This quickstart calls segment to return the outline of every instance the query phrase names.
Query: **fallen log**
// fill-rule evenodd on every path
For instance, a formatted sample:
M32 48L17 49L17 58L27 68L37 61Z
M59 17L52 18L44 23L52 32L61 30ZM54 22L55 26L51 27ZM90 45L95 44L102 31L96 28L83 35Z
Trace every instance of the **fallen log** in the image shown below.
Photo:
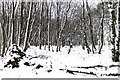
M114 67L120 67L120 65L110 65L109 68Z
M71 74L75 75L75 73L80 73L92 75L96 75L96 74L90 71L90 72L77 71L67 69L66 72ZM62 70L64 69L59 69Z
M111 73L109 74L104 74L102 75L109 76L120 76L120 74L116 73Z
M102 68L103 66L107 71L107 66L99 65L94 65L96 66L92 66L82 67L73 67L76 68L83 68L87 69L92 68L96 69L96 67L98 67Z

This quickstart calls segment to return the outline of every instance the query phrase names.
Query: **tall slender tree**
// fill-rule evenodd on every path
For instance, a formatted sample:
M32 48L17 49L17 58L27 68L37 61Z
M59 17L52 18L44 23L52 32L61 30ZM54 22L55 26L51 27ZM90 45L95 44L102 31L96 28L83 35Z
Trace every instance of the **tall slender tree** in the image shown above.
M83 36L84 39L83 44L85 44L86 48L87 48L88 55L91 51L91 50L88 44L87 39L86 27L85 16L85 4L84 0L83 1L83 29L84 27L83 32L84 33ZM84 45L83 45L83 46L84 46Z
M22 34L23 22L24 24L23 19L23 14L24 2L19 3L21 4L20 10L21 8L20 15L21 15L20 18L20 24L19 28L18 41L18 45L20 46L22 43Z
M103 47L104 35L104 29L103 31L104 25L104 2L102 0L102 13L101 26L101 34L100 32L101 36L100 37L101 41L101 45L99 50L99 54L101 54L102 47Z
M49 3L49 6L47 6L47 21L48 25L47 23L48 29L48 49L50 52L50 33L51 21L51 11L52 3Z
M61 42L60 43L62 35L64 29L66 25L65 25L67 21L68 13L71 7L71 1L69 2L68 3L66 10L65 10L63 18L64 18L63 21L63 22L60 26L60 30L58 36L59 34L57 41L57 46L56 51L58 51L59 50L60 52Z
M32 12L33 6L33 2L31 2L30 5L29 14L27 24L25 35L25 37L23 49L25 52L27 50L28 46L29 35L30 29L30 22L32 18Z
M42 2L40 6L41 6L40 11L41 9L40 16L40 21L41 19L39 26L39 49L41 49L42 43L42 31L43 23L43 19L44 7L44 2Z
M14 18L15 12L15 4L14 0L12 2L12 28L11 37L12 35L11 39L12 37L11 41L11 45L14 44L15 44L15 21L14 20L15 16Z
M1 32L1 26L0 29L0 57L1 55L1 45L2 41L1 43L2 39ZM1 25L1 24L0 23L0 25Z
M59 34L60 26L60 10L61 6L60 2L56 2L57 6L57 24L56 37L58 39L59 38ZM58 45L60 43L57 41L56 42L57 45L56 52L60 51L60 49Z
M89 19L89 24L91 37L92 45L92 50L93 54L95 49L96 51L96 49L94 41L93 28L92 20L90 10L90 8L88 4L88 1L86 0L86 6Z
M117 37L116 32L116 26L115 28L116 24L116 16L115 12L114 3L111 3L112 7L111 5L111 25L112 37L111 41L112 47L112 54L113 52L112 56L113 54L112 59L113 61L117 61L117 57L115 53L116 53L116 35Z
M118 38L117 49L119 52L120 54L120 0L118 0L118 23L119 27L118 34Z
M5 49L5 44L6 46L5 40L6 42L5 31L5 17L4 4L4 0L2 3L2 14L3 12L2 16L2 20L3 20L1 24L2 32L2 40L3 38L2 43L2 57L4 57Z

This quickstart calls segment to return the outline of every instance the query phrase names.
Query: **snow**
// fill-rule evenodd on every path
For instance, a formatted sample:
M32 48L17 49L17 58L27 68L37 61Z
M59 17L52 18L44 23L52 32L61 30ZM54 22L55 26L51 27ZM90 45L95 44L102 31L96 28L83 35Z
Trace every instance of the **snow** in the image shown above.
M73 46L73 49L72 47L71 51L69 55L68 52L69 47L67 46L63 47L60 52L55 52L56 46L53 46L54 52L46 50L45 51L43 46L41 51L39 48L40 47L31 46L26 52L26 56L28 57L24 57L19 63L19 68L12 68L14 69L8 67L4 68L5 63L10 59L12 59L13 58L8 55L4 58L1 58L0 56L0 78L105 78L116 78L119 76L107 76L104 74L109 74L118 73L118 67L111 67L110 69L110 65L118 65L118 62L113 62L111 56L112 58L112 54L110 49L108 46L104 46L102 50L102 53L100 54L97 53L93 54L91 53L89 54L88 55L86 50L83 50L81 46ZM70 74L70 73L66 71L69 70L83 72L88 72L88 73L92 72L97 75L95 75L87 74L74 72L74 74ZM82 67L86 67L95 66L98 65L102 65L106 67L101 67L89 68L87 69ZM29 62L31 66L27 66L23 64L26 62ZM38 69L35 68L39 65L41 65L44 67L41 67ZM39 56L38 58L33 58L31 57L36 57Z

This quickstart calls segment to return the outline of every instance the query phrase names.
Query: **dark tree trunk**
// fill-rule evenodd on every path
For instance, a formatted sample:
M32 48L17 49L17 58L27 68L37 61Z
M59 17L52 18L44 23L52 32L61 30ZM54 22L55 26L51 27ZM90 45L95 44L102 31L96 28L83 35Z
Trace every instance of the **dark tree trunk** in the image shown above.
M118 23L119 27L118 34L118 38L117 49L119 52L120 54L120 0L119 0L118 13Z
M2 29L2 38L3 36L2 44L3 48L2 46L2 57L4 57L5 49L6 42L5 44L6 39L5 32L5 27L4 29L5 25L5 17L4 6L4 2L2 2L3 6L2 4L3 17L3 22L1 27Z
M31 5L30 9L31 8L29 12L29 15L27 25L25 37L24 46L23 50L26 51L28 47L28 43L30 30L30 22L32 18L32 13L33 5L33 1L30 5Z
M84 3L85 5L84 0L83 1L83 26L84 30L83 28L84 36L84 43L87 49L88 55L91 51L91 50L88 44L87 39L86 29L85 16L85 7ZM84 46L84 45L83 44L83 46Z
M59 23L60 11L60 5L58 1L57 3L57 33L56 31L57 35L56 34L57 38L58 39L59 37L59 33L60 27L59 29L60 24ZM60 40L57 40L57 45L56 52L60 51L59 44L60 44L59 41Z
M40 17L41 19L41 20L39 28L39 49L41 49L42 45L42 32L41 28L43 27L43 20L44 22L43 17L44 8L43 5L44 7L44 2L42 2L41 10L42 8L41 13Z
M103 46L104 34L103 27L104 27L103 23L104 25L104 3L102 3L102 10L103 8L102 17L101 26L102 28L101 33L101 37L100 35L101 39L101 45L98 53L101 54L101 51Z
M88 15L90 24L89 24L91 36L92 44L92 51L94 55L94 50L96 50L95 43L94 43L93 30L92 20L90 10L90 8L88 4L87 0L86 0L86 4Z
M23 21L23 12L24 2L21 2L21 11L20 24L20 29L19 27L20 31L19 34L20 34L19 38L19 42L18 45L20 46L22 43L22 37L21 39L22 35Z
M112 56L113 54L112 59L115 63L118 59L118 58L116 54L116 43L115 45L116 41L116 37L117 35L116 34L116 30L115 25L116 17L115 10L112 10L111 13L112 22L110 23L112 23L111 26L112 34L112 38L111 42L113 49L112 47L112 52L113 53ZM112 9L114 9L114 6L112 6Z
M13 10L12 15L12 44L15 44L15 23L14 18L15 20L15 13L14 15L15 11L15 6L13 1L12 3L12 8L13 6L12 10L13 8L12 12Z

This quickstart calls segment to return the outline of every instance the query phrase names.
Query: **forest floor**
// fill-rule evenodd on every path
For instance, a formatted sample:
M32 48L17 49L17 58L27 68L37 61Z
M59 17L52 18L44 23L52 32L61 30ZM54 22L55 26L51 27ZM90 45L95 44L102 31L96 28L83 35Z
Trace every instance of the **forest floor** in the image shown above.
M5 63L10 59L11 59L9 55L2 58L0 56L0 78L118 78L120 75L118 72L120 65L118 65L118 62L113 62L111 56L112 58L112 54L110 48L111 47L104 46L101 54L99 54L96 52L95 54L89 53L91 54L87 54L86 50L83 50L81 46L73 46L73 49L72 47L71 51L69 55L68 52L69 47L67 46L63 47L60 52L44 50L44 48L43 46L41 51L38 47L32 46L26 51L26 56L29 56L26 58L25 56L19 63L19 67L17 68L13 68L12 70L12 67L8 66L4 68ZM54 45L53 49L55 50L56 47Z

